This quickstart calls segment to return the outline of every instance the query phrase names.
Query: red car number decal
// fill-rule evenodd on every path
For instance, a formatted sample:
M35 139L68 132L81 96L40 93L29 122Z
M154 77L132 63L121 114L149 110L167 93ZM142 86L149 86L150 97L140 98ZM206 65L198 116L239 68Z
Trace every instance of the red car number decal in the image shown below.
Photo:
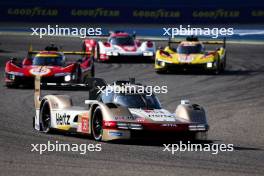
M82 132L88 132L88 118L82 118L81 121L81 128Z

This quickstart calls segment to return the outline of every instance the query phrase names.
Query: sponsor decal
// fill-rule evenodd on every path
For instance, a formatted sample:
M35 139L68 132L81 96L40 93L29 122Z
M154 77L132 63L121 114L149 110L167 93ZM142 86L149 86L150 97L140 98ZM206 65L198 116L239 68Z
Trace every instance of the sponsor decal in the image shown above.
M155 111L154 110L143 110L147 113L151 113Z
M136 118L132 116L118 116L114 117L114 119L119 121L122 120L135 120Z
M151 118L153 117L154 118L174 118L174 115L166 114L162 114L156 113L154 114L155 113L147 115Z
M183 63L189 63L193 61L194 57L190 55L180 55L179 57L179 61Z
M120 46L126 51L136 51L136 47L134 46Z
M158 121L175 121L175 117L174 114L169 113L168 111L160 110L146 110L134 109L131 111L136 112L134 113L138 116L141 116L146 118L147 117L151 119L151 120Z
M33 75L37 75L41 76L46 75L51 72L51 70L45 67L35 67L37 68L32 68L29 72Z
M161 124L162 127L177 127L177 124Z
M88 118L82 118L81 121L81 128L82 132L88 132L88 128L89 130L88 126L89 128Z
M153 120L156 121L175 121L175 116L171 114L163 114L156 112L157 113L148 114L148 117Z
M62 114L56 113L56 121L57 125L70 125L69 118L70 120L70 115L65 114L67 113Z

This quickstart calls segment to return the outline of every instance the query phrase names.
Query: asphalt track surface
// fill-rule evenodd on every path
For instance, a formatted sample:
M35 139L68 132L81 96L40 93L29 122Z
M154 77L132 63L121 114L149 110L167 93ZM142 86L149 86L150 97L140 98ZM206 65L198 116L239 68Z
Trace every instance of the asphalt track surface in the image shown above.
M0 175L111 175L214 175L264 175L264 64L264 45L227 44L228 56L227 72L217 76L213 75L190 73L184 73L161 75L155 74L152 63L131 63L127 64L117 63L104 64L96 62L96 76L103 78L110 82L117 79L126 79L134 76L138 81L148 85L168 85L168 94L162 94L158 95L163 106L173 111L182 98L202 105L206 108L210 127L209 138L214 143L234 144L234 152L219 152L216 156L210 152L177 152L173 155L168 152L164 152L162 143L150 142L102 143L102 152L92 152L82 155L77 152L52 152L41 154L31 151L31 144L43 143L47 144L48 140L52 142L84 144L97 144L92 139L77 136L56 134L48 135L36 132L32 128L32 119L34 115L33 100L33 89L8 89L3 85L4 66L7 59L11 56L23 58L30 42L39 50L52 41L63 45L65 49L80 49L80 38L40 38L28 36L0 35L0 65L1 69L0 104ZM72 96L76 104L82 104L88 95L86 91L49 91L45 93L66 93ZM157 45L163 45L166 43L162 42Z

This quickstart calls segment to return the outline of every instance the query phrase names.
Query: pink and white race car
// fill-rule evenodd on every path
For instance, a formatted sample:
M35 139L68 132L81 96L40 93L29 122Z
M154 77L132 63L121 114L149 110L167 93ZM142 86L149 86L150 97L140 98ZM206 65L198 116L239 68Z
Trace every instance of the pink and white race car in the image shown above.
M97 43L96 56L97 61L114 61L118 60L122 61L126 60L131 61L141 61L139 60L134 60L137 59L147 58L150 59L154 59L155 52L156 50L155 43L152 41L140 41L137 39L135 34L129 35L131 34L124 32L120 31L116 31L111 33L106 42L100 41Z

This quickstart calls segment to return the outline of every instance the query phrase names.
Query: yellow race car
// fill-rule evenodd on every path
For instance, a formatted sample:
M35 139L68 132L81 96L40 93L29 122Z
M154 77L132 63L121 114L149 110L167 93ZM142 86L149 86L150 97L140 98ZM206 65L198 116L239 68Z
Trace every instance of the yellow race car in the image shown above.
M199 41L197 37L191 36L192 37L187 37L185 41L173 41L169 40L168 45L164 49L160 49L156 51L155 62L155 69L157 73L165 73L171 71L199 70L209 71L210 73L219 74L225 70L226 62L226 51L225 47L226 43L225 37L222 41ZM222 46L215 50L205 50L205 44L222 44ZM173 48L171 45L174 44L178 44L177 48Z

